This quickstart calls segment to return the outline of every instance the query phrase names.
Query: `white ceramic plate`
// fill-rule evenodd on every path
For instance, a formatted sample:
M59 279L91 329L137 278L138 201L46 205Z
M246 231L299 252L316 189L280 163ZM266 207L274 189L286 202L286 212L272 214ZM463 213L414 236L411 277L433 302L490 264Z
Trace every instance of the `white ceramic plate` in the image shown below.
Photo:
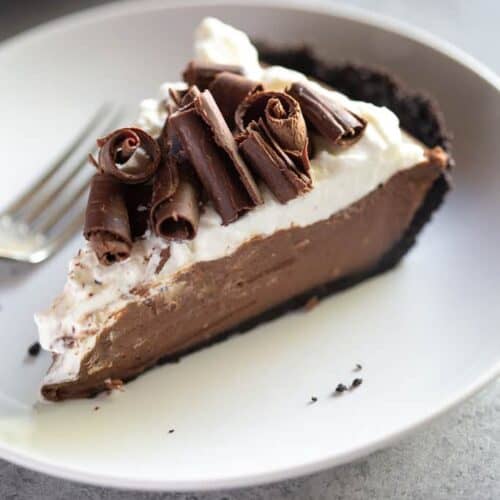
M111 98L134 105L144 96L154 95L160 81L175 79L190 54L193 27L206 15L215 15L246 30L254 36L281 44L307 42L326 58L352 58L386 66L416 87L427 89L438 99L455 134L456 188L399 269L326 300L310 313L295 313L184 359L180 364L156 368L110 397L34 407L39 381L50 362L47 355L28 362L24 353L37 334L31 317L36 310L45 307L64 284L66 263L81 241L78 237L52 260L33 269L22 266L3 266L0 291L0 456L16 463L62 477L106 485L146 489L204 489L249 485L307 473L357 458L390 443L451 407L493 379L500 372L500 230L500 180L498 134L500 127L500 101L497 78L467 56L429 36L391 22L325 4L314 4L304 8L267 1L249 6L235 0L226 6L184 2L182 8L156 1L109 6L55 22L10 40L0 48L0 87L2 174L0 201L6 204L49 162L99 102ZM339 381L351 382L355 363L362 363L363 386L339 399L328 396ZM307 404L312 395L318 398L317 404Z

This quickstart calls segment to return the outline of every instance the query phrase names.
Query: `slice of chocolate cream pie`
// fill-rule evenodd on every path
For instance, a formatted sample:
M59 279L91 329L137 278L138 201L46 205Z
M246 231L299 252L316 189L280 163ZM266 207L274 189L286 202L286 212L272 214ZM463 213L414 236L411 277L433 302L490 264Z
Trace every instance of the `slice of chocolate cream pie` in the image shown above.
M448 190L449 142L435 107L426 97L410 92L384 72L350 64L328 65L316 60L307 50L262 49L260 55L245 34L210 17L196 29L194 60L188 63L182 75L184 82L162 84L159 99L143 101L137 123L98 139L99 154L90 160L96 170L90 190L84 232L87 242L70 263L67 285L49 309L36 316L42 347L53 353L53 362L43 382L42 396L53 401L89 396L134 377L163 360L173 359L236 331L240 331L305 303L311 297L322 297L394 266L413 244L417 234Z

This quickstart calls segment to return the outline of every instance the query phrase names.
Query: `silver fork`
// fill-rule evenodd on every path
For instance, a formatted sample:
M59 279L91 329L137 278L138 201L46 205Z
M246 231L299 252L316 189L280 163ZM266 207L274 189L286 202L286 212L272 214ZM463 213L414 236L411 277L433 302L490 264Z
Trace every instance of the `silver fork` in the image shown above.
M89 185L93 173L90 168L88 175L78 175L87 163L89 150L94 150L95 139L104 135L116 124L121 115L121 110L114 105L105 104L100 107L81 131L66 148L51 167L44 173L17 199L8 206L0 215L0 258L33 263L39 263L51 256L83 225L84 211L78 204ZM91 138L93 147L82 148L86 142L90 143ZM76 154L79 149L83 150Z

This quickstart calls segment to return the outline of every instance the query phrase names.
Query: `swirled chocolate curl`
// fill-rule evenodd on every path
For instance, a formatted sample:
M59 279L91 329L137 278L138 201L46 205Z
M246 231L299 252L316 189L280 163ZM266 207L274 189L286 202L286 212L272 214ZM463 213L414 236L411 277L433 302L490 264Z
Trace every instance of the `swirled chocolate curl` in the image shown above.
M143 183L150 179L154 174L158 167L160 161L161 155L160 149L155 139L141 129L137 128L123 128L115 131L105 137L98 140L97 143L100 148L97 165L99 170L103 173L111 175L123 183L132 184Z
M210 92L206 90L193 100L191 104L179 110L170 117L172 124L180 139L184 150L198 177L225 225L231 223L248 210L263 202L261 195L251 173L244 162L238 151L237 145L221 113Z
M218 73L208 87L221 111L224 118L228 124L229 128L233 130L235 123L235 112L238 106L247 96L263 90L262 84L246 78L237 74L226 72Z
M361 117L350 111L334 100L335 99L325 97L313 89L307 84L295 82L291 86L286 92L291 95L299 102L306 119L322 136L336 144L343 146L353 145L361 136L366 126L367 122Z
M123 260L129 257L132 245L132 241L129 220L124 193L124 186L114 177L104 174L96 174L92 179L86 211L84 230L84 236L88 240L98 259L103 264L108 265L114 262Z
M245 159L253 169L262 179L279 202L284 203L311 189L311 180L307 173L300 170L285 151L281 148L264 123L260 118L258 122L252 121L240 137L239 147Z
M242 75L243 71L241 66L205 63L194 61L190 61L182 74L183 80L190 86L195 85L202 90L206 90L217 75L222 72L227 72L235 74Z
M154 183L151 216L151 223L155 234L166 239L193 239L196 234L200 215L199 208L201 188L198 181L195 177L190 164L181 155L170 152L165 161L160 167L155 178Z
M267 91L255 93L247 97L238 107L235 114L236 124L239 131L243 131L251 122L262 120L267 130L274 138L281 148L290 158L299 170L309 177L310 165L308 151L308 140L306 124L298 102L291 96L282 92Z

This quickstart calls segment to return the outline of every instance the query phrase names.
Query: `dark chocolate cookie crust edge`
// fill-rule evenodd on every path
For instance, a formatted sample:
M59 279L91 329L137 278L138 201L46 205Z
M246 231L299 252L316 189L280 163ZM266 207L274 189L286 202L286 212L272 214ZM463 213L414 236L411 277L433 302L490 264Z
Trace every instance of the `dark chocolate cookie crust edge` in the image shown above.
M353 99L366 101L389 108L399 117L402 128L421 141L430 148L440 146L451 156L451 135L446 129L443 117L437 105L431 97L422 92L411 89L399 79L384 69L379 67L347 62L336 64L327 64L317 59L311 50L306 47L285 50L275 49L263 43L256 43L262 59L266 64L278 64L294 69L323 82Z
M399 117L402 128L430 148L439 146L449 154L448 171L454 164L451 154L451 137L446 129L443 117L436 103L428 96L420 92L413 91L383 69L351 63L327 65L316 59L311 51L304 47L285 51L271 48L263 44L257 44L262 61L269 64L277 64L294 69L325 83L354 99L361 100L388 107ZM275 319L287 312L303 307L313 296L319 299L346 289L372 277L394 268L416 242L417 235L439 207L450 187L450 179L446 170L434 183L403 236L380 260L376 266L350 276L321 285L267 311L203 344L163 359L159 363L176 362L183 356L207 346L220 342L237 333L243 333L262 323Z

